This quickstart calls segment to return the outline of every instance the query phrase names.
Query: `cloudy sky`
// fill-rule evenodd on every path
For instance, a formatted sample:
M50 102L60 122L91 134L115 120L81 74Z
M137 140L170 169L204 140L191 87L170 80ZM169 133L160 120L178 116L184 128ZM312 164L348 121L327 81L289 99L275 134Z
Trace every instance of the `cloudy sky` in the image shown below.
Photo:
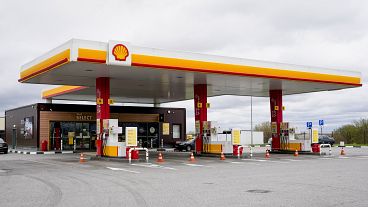
M121 40L144 46L271 61L361 71L363 76L363 84L367 84L368 68L368 1L342 0L275 0L271 1L261 0L177 0L156 1L148 0L123 0L111 1L105 0L67 1L40 1L0 0L0 81L1 85L0 96L0 116L8 109L37 102L44 102L40 97L41 90L51 86L22 84L17 82L20 66L25 63L72 38L102 41ZM305 121L312 121L316 125L319 119L325 119L326 131L331 131L337 127L368 116L368 93L367 86L354 89L288 96L284 97L285 110L283 119L298 127L298 131L305 131ZM250 129L250 97L225 97L210 98L209 120L215 120L224 128L238 127L244 129ZM269 121L269 102L267 98L253 98L253 124ZM165 104L165 106L187 107L188 130L194 130L193 101Z

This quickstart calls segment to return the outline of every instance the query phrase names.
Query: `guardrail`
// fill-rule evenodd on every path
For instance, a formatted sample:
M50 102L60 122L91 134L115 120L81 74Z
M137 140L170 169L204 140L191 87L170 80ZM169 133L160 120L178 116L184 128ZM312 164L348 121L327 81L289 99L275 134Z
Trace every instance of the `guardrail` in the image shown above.
M253 151L251 146L238 146L238 152L237 150L238 158L239 160L240 158L240 149L241 147L244 151L244 147L247 148L251 149L250 150L250 157L251 159L253 155L252 152Z
M331 144L320 144L319 147L319 151L321 156L322 154L321 149L324 145L325 146L329 147L329 155L333 154L332 153L332 149Z
M146 151L146 162L148 162L149 157L149 153L147 148L130 148L129 151L128 155L129 163L131 163L131 153L133 150L142 151Z

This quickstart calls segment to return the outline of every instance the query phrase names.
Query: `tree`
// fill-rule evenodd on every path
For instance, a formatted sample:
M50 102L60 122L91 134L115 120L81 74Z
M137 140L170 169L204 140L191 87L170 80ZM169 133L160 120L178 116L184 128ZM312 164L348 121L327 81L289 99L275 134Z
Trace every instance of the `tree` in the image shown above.
M267 143L269 138L273 137L272 136L271 123L269 122L263 122L261 123L256 125L254 128L255 131L262 131L263 133L264 138L262 139L264 139L264 143Z
M361 119L356 121L355 121L351 124L345 125L335 130L334 131L334 137L336 141L337 142L344 141L345 143L354 144L366 144L368 141L368 119Z

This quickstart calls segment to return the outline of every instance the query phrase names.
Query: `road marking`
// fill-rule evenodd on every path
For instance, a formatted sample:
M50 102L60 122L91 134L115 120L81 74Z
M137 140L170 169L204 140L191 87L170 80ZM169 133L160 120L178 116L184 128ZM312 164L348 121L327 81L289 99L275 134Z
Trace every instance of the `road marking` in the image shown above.
M300 160L290 159L282 159L282 160L295 162L302 161L304 160Z
M236 164L246 164L257 165L261 165L257 163L245 162L231 162L229 163Z
M137 166L151 168L161 169L172 170L177 170L177 169L170 167L168 167L160 165L149 163L145 164L132 164L130 165Z
M126 169L120 168L106 167L109 169L115 171L123 171L133 173L138 174L141 172L128 170Z
M349 159L351 157L337 157L340 159Z
M280 163L288 163L290 162L280 161L271 160L257 159L243 159L241 160L246 160L258 162L265 162Z
M188 163L184 163L185 165L195 167L207 167L204 165L196 164Z

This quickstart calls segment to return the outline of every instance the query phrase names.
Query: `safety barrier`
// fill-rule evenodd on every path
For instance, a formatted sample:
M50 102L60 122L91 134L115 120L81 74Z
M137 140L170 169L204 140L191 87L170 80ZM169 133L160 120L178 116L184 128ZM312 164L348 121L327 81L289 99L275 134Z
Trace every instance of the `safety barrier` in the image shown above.
M128 156L129 160L129 163L131 163L131 152L134 150L142 151L146 151L146 162L148 162L149 157L149 153L147 148L130 148L129 151L129 156L128 154L129 158Z
M333 154L332 153L332 149L330 144L320 144L319 146L320 150L318 151L320 151L320 155L322 155L322 153L321 148L325 146L329 147L329 155Z
M244 151L244 147L245 147L250 149L250 157L251 159L253 155L252 152L253 151L251 146L238 146L238 150L237 155L238 153L238 159L240 159L240 149L241 147Z

